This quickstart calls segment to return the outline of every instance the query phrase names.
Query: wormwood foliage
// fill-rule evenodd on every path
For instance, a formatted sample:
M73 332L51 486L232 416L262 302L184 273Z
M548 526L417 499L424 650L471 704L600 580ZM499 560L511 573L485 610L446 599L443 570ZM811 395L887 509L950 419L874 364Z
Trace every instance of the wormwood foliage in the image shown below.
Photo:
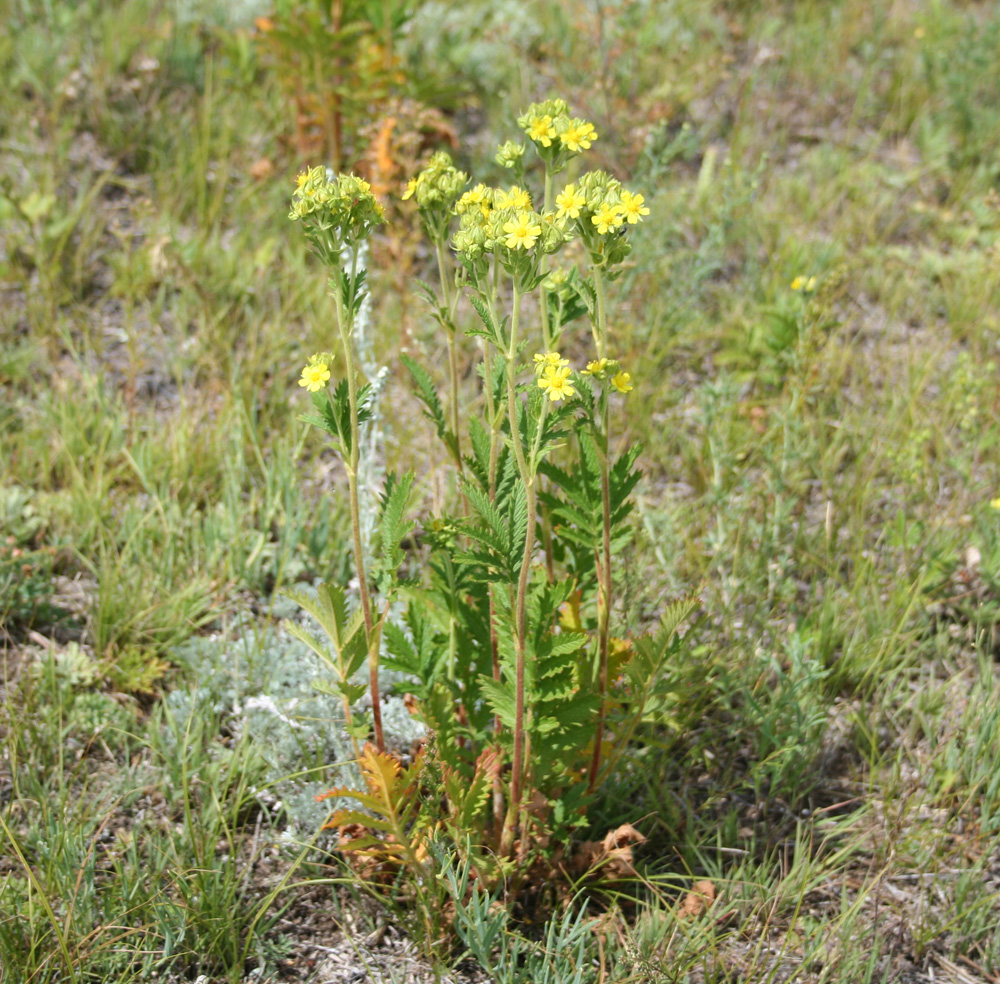
M464 860L488 889L503 883L511 895L527 888L526 871L555 873L554 860L587 820L587 803L615 766L637 728L654 717L669 694L661 669L680 652L682 625L694 615L697 602L686 599L667 605L658 629L639 638L613 628L622 613L616 598L615 558L629 545L639 446L616 449L613 419L635 385L613 349L608 292L631 248L629 230L650 213L641 196L599 170L557 189L556 178L599 137L559 99L530 106L518 122L538 156L544 180L538 195L527 188L526 144L506 143L496 157L518 182L504 189L475 185L441 152L406 187L437 260L438 284L415 284L449 346L449 373L444 382L409 356L400 356L415 394L454 471L455 498L440 516L420 516L419 548L413 541L418 487L412 474L389 476L382 491L374 539L363 552L357 503L358 426L372 415L372 390L358 378L352 328L368 288L356 262L356 248L385 214L363 180L311 171L300 177L291 209L330 275L341 351L313 355L299 383L311 392L316 412L302 417L326 433L345 464L351 502L359 596L356 606L339 585L319 584L316 597L289 592L321 625L327 644L296 624L290 629L329 664L353 737L368 740L357 754L365 788L330 791L356 805L334 811L327 825L340 831L340 846L364 877L429 907L436 853L442 843ZM428 736L408 762L385 747L380 724L379 663L405 677L400 687ZM576 329L593 356L577 369L557 351L560 337ZM479 393L472 399L458 386L458 355L478 361ZM572 240L580 241L587 264L569 271L552 269L553 258ZM367 661L368 681L357 679Z

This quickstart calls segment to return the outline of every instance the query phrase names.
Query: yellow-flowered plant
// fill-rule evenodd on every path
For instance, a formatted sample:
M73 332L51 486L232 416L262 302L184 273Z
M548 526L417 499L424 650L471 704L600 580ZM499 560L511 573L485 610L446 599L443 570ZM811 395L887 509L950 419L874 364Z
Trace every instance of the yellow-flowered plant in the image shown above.
M638 385L612 348L607 291L629 253L634 230L651 212L643 197L602 171L587 171L557 190L553 179L598 138L594 128L557 99L530 106L517 122L541 163L545 185L532 193L523 145L507 142L496 159L513 173L514 183L504 188L471 183L446 154L438 154L404 188L435 251L438 285L421 289L449 344L448 396L442 401L433 373L403 355L416 392L454 464L457 498L448 515L422 519L424 551L410 558L410 579L398 580L412 478L392 479L383 496L374 569L368 569L355 534L361 617L351 628L344 590L324 588L328 602L316 607L333 642L346 715L360 736L366 724L355 703L363 694L350 677L367 655L372 704L378 708L378 659L405 677L412 708L434 735L433 768L414 763L402 788L398 763L366 751L363 768L382 797L337 790L406 823L385 821L394 841L364 840L364 849L390 866L416 865L426 886L430 838L451 835L488 880L503 872L514 886L525 855L567 839L584 820L587 799L610 772L646 705L649 680L667 654L677 625L694 604L677 606L660 633L635 639L612 633L615 604L614 554L628 542L629 495L638 480L635 447L616 453L611 410L622 405ZM346 380L334 385L328 352L311 357L298 382L312 393L318 414L310 418L330 434L344 458L353 504L358 463L357 425L366 405L355 386L350 326L362 286L352 264L359 236L373 230L382 213L354 177L329 178L315 169L303 176L293 194L292 213L334 275ZM460 383L460 341L475 339L481 387L474 397ZM574 239L583 246L584 268L550 268L550 260ZM331 824L365 823L362 815L341 810ZM391 601L408 601L401 623L390 618ZM376 713L371 728L380 752L382 737ZM572 331L585 319L590 333Z

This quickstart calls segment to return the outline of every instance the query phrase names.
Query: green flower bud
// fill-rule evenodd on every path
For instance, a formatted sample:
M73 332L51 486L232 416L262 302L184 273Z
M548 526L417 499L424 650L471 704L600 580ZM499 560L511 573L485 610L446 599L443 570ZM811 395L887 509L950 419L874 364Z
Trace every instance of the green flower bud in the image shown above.
M496 163L508 169L513 169L521 164L525 151L525 145L512 141L508 141L499 147L495 157Z

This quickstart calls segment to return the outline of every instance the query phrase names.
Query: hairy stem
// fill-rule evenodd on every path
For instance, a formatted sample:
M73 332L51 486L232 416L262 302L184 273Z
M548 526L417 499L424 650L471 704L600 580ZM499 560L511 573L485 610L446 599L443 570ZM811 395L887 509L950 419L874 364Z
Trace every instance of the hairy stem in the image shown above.
M350 508L356 569L359 581L359 590L367 635L370 683L375 739L378 750L384 752L384 745L378 679L378 650L366 573L361 533L360 511L357 479L360 457L356 370L352 339L354 316L353 294L357 267L357 250L353 249L350 273L351 293L347 307L339 290L334 292L339 330L346 361L351 434L351 445L348 459L345 463L348 480Z
M515 719L510 799L501 842L501 854L510 854L520 817L523 794L525 729L526 602L531 558L534 549L536 496L533 474L526 459L517 420L517 400L515 379L520 292L515 281L513 293L510 342L505 357L507 372L507 408L512 444L520 476L525 488L527 520L524 549L514 602L514 644L516 664L515 689Z
M605 727L610 639L610 612L612 600L610 488L610 466L609 462L610 444L608 402L607 394L602 394L602 430L599 453L601 469L602 497L602 537L598 567L599 584L598 601L598 641L600 666L599 673L599 689L601 702L593 755L589 773L589 787L591 791L595 788L599 767Z
M610 438L608 394L606 390L601 394L598 440L602 490L602 537L597 560L599 584L598 595L598 639L600 708L593 755L589 772L589 789L594 790L598 774L606 720L606 703L610 638L610 614L612 599L610 488ZM599 359L605 358L607 350L606 302L601 266L595 266L593 273L596 302L596 317L594 321L594 333Z
M436 239L435 248L441 286L442 307L447 311L448 322L447 326L449 359L450 395L450 406L451 426L455 441L455 454L456 462L460 475L463 471L463 466L460 445L457 346L454 319L454 309L455 303L450 289L442 239Z

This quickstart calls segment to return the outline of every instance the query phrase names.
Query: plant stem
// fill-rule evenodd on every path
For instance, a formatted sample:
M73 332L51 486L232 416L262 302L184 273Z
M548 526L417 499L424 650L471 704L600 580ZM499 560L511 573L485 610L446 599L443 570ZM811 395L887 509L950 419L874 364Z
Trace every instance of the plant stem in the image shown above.
M543 280L540 289L540 306L543 342L545 351L550 351L553 343L553 336L549 319L549 300L547 288ZM547 213L551 208L552 186L552 173L546 165L544 183L544 199L543 210ZM549 267L548 256L544 254L540 260L539 269L541 273L546 273Z
M608 397L605 392L602 396L602 432L599 437L599 455L601 470L602 498L602 538L598 571L599 580L598 603L598 640L600 665L599 674L599 689L601 702L593 755L589 775L589 790L594 790L598 773L605 727L610 639L610 612L612 597L611 554L610 475L609 457L610 453L609 418Z
M550 584L555 583L555 565L552 546L552 521L549 509L543 505L540 515L543 548L547 579ZM544 347L545 352L551 351L554 343L550 320L549 293L544 280L540 288L540 307ZM545 170L544 189L544 211L548 212L552 206L552 174L547 165ZM549 265L548 256L542 255L540 262L540 272L547 272ZM541 489L545 489L544 478L540 481Z
M452 431L455 439L455 460L460 475L464 472L460 445L457 352L456 333L454 319L454 303L450 291L442 239L436 239L435 248L441 286L442 305L448 313L448 322L447 326L449 357L450 389L450 411Z
M610 640L610 612L612 601L610 487L610 439L609 400L605 381L600 401L601 415L598 431L598 447L601 471L602 501L602 537L597 565L599 583L598 590L598 633L600 709L593 754L589 774L588 788L592 791L595 787L600 763L607 711L606 703ZM599 359L606 358L606 307L603 278L600 266L595 266L593 272L596 301L595 338Z
M354 320L354 293L356 283L357 249L353 248L350 275L351 291L346 311L340 289L334 291L338 323L347 366L347 373L351 434L350 452L345 465L347 473L356 570L359 581L359 591L366 628L374 731L376 746L380 752L384 751L384 746L378 678L378 648L367 581L361 534L360 510L357 479L360 457L356 371L352 339Z
M601 266L595 265L593 269L593 277L596 300L596 319L591 323L599 360L606 357L607 347L606 305L604 285Z
M519 825L523 794L525 726L526 600L535 535L536 492L533 473L525 456L517 420L517 399L515 378L520 292L515 281L513 293L510 340L505 359L507 366L507 407L512 444L520 476L525 488L527 521L524 548L513 609L514 623L514 643L516 663L514 740L510 800L501 841L501 854L510 854L516 829Z

